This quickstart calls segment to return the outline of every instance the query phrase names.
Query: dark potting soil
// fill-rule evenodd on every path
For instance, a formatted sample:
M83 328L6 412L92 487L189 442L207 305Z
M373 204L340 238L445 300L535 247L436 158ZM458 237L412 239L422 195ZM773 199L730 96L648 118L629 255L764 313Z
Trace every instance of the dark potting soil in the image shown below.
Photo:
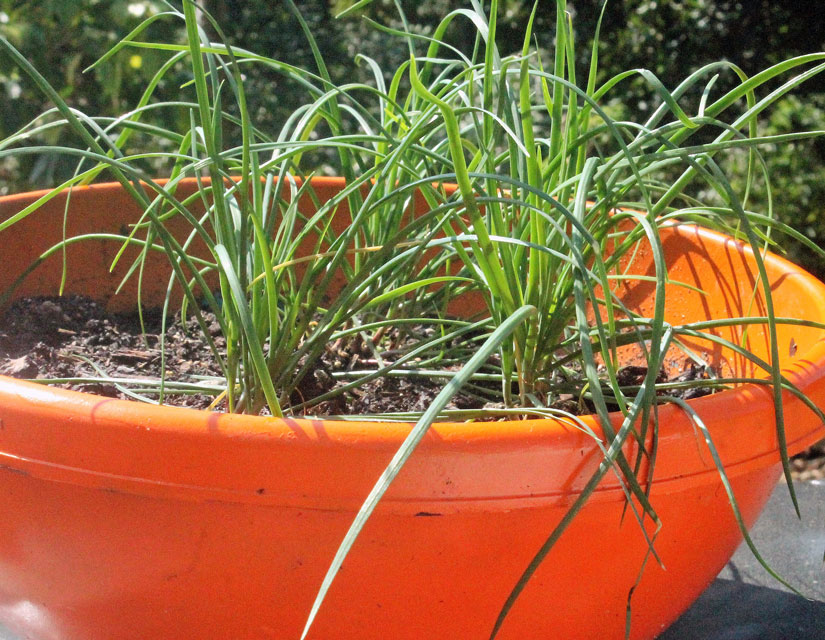
M158 378L161 370L161 351L160 347L161 315L155 311L144 313L145 334L136 315L108 314L103 307L90 299L71 295L58 298L25 298L14 302L0 320L0 374L21 378L54 379L101 378ZM166 365L168 379L193 382L200 375L216 376L221 374L208 348L199 337L199 329L194 321L184 325L176 320L166 330ZM63 382L62 387L108 397L127 398L114 384L103 381ZM207 394L170 396L175 405L205 409L213 400ZM222 347L225 341L219 334L219 327L214 317L209 319L211 332L217 344Z
M18 378L71 380L57 384L62 387L114 398L129 398L114 382L94 378L122 378L159 379L164 365L167 379L185 383L203 381L203 376L220 377L221 372L207 344L200 337L200 329L194 317L182 322L179 315L168 321L165 333L165 363L161 356L161 314L157 311L145 311L142 329L138 316L107 313L101 305L87 298L70 295L62 298L44 297L26 298L15 301L0 319L0 374ZM353 414L371 414L398 411L424 411L444 384L421 378L385 378L375 380L342 396L312 407L312 415ZM362 367L365 355L352 345L331 347L313 372L306 376L291 400L295 404L310 400L332 389L336 384L329 372ZM166 404L201 409L209 408L214 398L207 394L170 394L164 400ZM218 322L210 312L202 312L218 349L226 347ZM449 408L480 408L484 403L471 395L458 394Z
M59 386L108 397L128 398L114 383L99 378L126 378L159 379L161 372L161 315L156 311L144 312L143 333L137 315L108 314L102 306L87 298L71 295L58 298L26 298L16 301L0 319L0 374L23 379L72 379ZM366 414L405 411L425 411L445 381L419 377L389 377L377 379L332 400L312 407L313 415ZM167 322L165 337L165 363L167 379L183 382L194 382L222 375L209 348L201 338L197 322L191 318L182 323L179 316ZM371 355L355 342L348 345L330 347L314 372L307 376L291 400L296 405L325 393L336 385L330 372L359 368ZM792 463L795 475L802 479L825 478L825 441L796 457ZM208 408L213 403L213 396L199 393L168 395L166 404L202 409ZM641 384L647 372L645 367L628 366L619 371L619 384L630 386ZM480 395L459 393L448 407L463 409L481 408L486 403ZM205 311L204 316L216 346L222 348L226 345L215 317ZM571 397L560 399L557 407L575 413L587 409ZM703 375L699 368L690 367L671 382L695 380ZM707 388L686 389L681 395L686 399L707 393Z

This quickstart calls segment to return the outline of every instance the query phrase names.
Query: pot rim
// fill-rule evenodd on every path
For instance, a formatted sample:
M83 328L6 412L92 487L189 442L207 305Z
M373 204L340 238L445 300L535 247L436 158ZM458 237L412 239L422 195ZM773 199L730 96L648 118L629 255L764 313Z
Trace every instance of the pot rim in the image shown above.
M153 462L154 471L145 476L132 464L111 464L110 440L119 434L144 432L158 443L161 436L192 447L198 439L209 447L221 440L246 446L265 440L268 448L286 444L288 449L350 449L362 452L381 451L385 463L407 435L412 423L284 418L228 414L120 400L51 387L0 376L0 467L12 468L55 480L99 486L118 486L125 490L153 493L163 485L175 486L171 493L183 495L191 489L217 490L214 500L268 501L263 492L251 497L250 487L236 490L229 482L215 482L214 474L189 474L191 482L161 482L163 460ZM563 444L571 451L596 450L590 437L558 418L534 418L493 422L436 422L410 462L426 456L429 464L437 464L440 456L492 450L504 461L520 450L546 451L548 443ZM96 437L108 442L94 463L70 464L59 456L50 461L54 443L27 450L24 433L10 440L8 428L3 425L29 411L29 407L48 417L44 429L61 415L70 424L92 427L85 445L93 450ZM765 421L764 415L771 415L770 431L774 431L772 391L764 386L747 384L688 402L701 416L726 416L735 412L747 421ZM805 393L825 399L825 340L820 340L810 349L797 355L795 361L782 372ZM764 260L797 280L796 285L805 290L812 305L804 315L825 318L825 285L799 267L769 252ZM750 247L723 234L693 225L675 225L667 232L712 244L724 243L751 258ZM669 424L668 433L660 433L660 451L679 433L696 435L692 424L676 405L659 407L660 424ZM796 452L823 436L820 424L810 417L796 425L786 418L788 450ZM702 465L671 466L656 474L658 480L698 477L717 472L700 454ZM766 445L734 460L736 470L744 472L759 461L776 463L779 456ZM386 499L404 501L421 498L422 487L415 482L409 491L391 492ZM785 416L811 412L800 401L786 392ZM85 190L104 197L108 191L122 188L116 182L76 188L74 194ZM1 197L0 205L12 206L20 199L30 200L50 190ZM505 491L497 497L512 505L505 499L549 496L548 491L525 491L518 496ZM597 436L603 433L596 416L588 415L579 417ZM309 496L294 496L298 505L323 507ZM343 178L316 178L318 183L340 188ZM59 434L42 433L38 437L62 440ZM610 414L615 425L621 423L621 413ZM760 436L763 441L772 440L767 431Z

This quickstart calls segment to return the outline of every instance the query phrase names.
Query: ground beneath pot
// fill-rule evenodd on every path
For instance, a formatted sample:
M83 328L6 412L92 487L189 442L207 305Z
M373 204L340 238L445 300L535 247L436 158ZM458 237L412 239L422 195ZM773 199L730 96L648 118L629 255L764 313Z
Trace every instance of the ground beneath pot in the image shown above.
M801 519L796 517L786 486L778 485L764 511L750 533L760 554L772 568L805 596L794 593L767 573L744 542L716 579L696 602L659 640L816 640L825 637L825 583L822 579L822 524L825 520L825 480L796 483Z
M164 367L168 379L184 383L202 383L210 378L218 378L222 375L208 347L200 337L200 330L194 318L181 322L179 317L169 321L164 334L160 312L145 311L142 325L135 315L108 314L97 302L78 296L66 296L59 298L28 298L16 301L0 319L0 374L23 379L59 379L62 387L108 397L129 398L128 394L116 379L158 380ZM443 386L443 381L424 378L392 378L375 380L339 398L312 408L315 414L369 414L404 411L424 411ZM363 355L350 348L331 348L293 398L295 404L321 395L333 387L332 372L354 366ZM825 445L823 441L792 460L794 475L801 479L825 478ZM214 395L188 392L167 396L166 404L202 409L213 405ZM459 393L449 408L472 409L483 407L486 399L476 394ZM204 313L210 334L219 350L225 346L218 322L208 313ZM625 384L638 384L647 372L637 367L626 367L622 372ZM165 357L161 349L162 335L164 344Z

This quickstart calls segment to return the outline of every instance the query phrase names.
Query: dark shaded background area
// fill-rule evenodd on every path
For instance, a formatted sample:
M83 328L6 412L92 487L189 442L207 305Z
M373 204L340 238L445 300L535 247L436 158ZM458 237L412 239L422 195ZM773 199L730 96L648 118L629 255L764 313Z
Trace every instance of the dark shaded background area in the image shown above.
M602 80L626 69L642 67L652 70L670 89L693 70L715 60L728 59L750 75L785 58L822 50L825 46L825 14L818 0L668 0L613 0L607 5L601 32L600 60ZM164 53L129 48L89 74L81 72L145 18L166 8L161 0L0 0L0 32L25 54L70 103L93 115L118 115L137 102L147 82L165 59ZM297 3L318 42L334 81L370 80L369 68L353 60L358 52L370 56L388 73L409 56L406 43L372 29L365 17L396 28L402 24L392 0L376 0L355 17L338 20L334 16L352 0L302 0ZM776 212L780 218L822 245L825 241L825 143L824 139L786 145L781 149L763 149L771 166ZM215 15L230 43L309 69L315 68L311 50L286 2L265 0L204 0L203 4ZM248 92L258 126L274 136L305 95L270 69L246 66ZM819 75L763 116L761 134L776 134L805 129L825 129L825 75ZM12 133L48 106L31 82L7 63L0 65L0 137ZM0 193L50 185L74 171L73 161L53 155L14 160L0 159ZM499 45L504 53L520 50L522 34L533 3L523 0L499 1ZM398 0L415 31L429 35L444 16L464 3L444 0ZM601 5L600 0L568 0L582 56L580 71L583 75ZM622 83L613 94L613 109L638 119L658 104L640 80ZM535 29L537 43L545 50L552 46L555 23L555 0L540 0ZM156 41L182 41L182 22L170 16L156 21L144 37ZM169 75L159 86L158 98L175 98L187 79L184 67ZM447 34L448 41L468 53L473 47L472 36L459 17ZM824 278L825 266L815 256L791 243L790 256ZM185 112L156 112L163 124L187 126ZM757 186L750 207L766 209L765 187ZM731 74L716 81L719 91L734 80ZM57 133L51 142L68 143ZM685 107L699 98L688 96Z

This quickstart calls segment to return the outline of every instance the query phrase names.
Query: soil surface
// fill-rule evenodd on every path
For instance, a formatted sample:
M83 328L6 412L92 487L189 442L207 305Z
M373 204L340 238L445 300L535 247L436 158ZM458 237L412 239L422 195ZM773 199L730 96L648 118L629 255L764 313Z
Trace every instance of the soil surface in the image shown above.
M137 316L109 314L97 302L77 296L66 296L61 298L27 298L15 302L0 320L0 374L25 379L110 378L159 378L162 365L160 343L161 318L159 313L151 311L144 314L144 334ZM220 372L208 348L199 337L199 330L194 320L184 326L179 320L169 324L166 333L166 369L168 378L181 381L195 381L195 376L219 376ZM114 384L100 381L62 383L62 387L109 397L127 398ZM204 408L212 402L210 395L174 395L173 404L180 406ZM217 323L210 317L210 331L219 347L225 345Z
M221 372L207 344L200 337L200 329L194 317L182 322L179 315L167 322L164 341L165 363L161 356L161 314L157 311L144 312L142 332L139 318L135 315L109 314L102 306L87 298L72 295L59 298L51 297L26 298L16 301L0 319L0 374L23 379L67 380L56 386L116 398L129 398L115 382L99 379L132 378L160 380L161 366L165 367L166 379L186 383L203 382L204 377L221 377ZM424 411L443 386L442 380L385 378L372 381L342 397L313 406L312 415L369 414L398 411ZM291 399L295 405L314 398L337 386L329 372L363 367L366 355L351 347L333 347L323 357L316 370L307 376ZM207 394L171 394L164 399L165 404L201 409L209 408L215 398ZM481 408L484 404L484 399L459 392L448 408ZM202 312L216 346L222 351L226 344L214 315Z
M66 296L61 298L28 298L16 301L0 319L0 374L23 379L71 379L58 386L108 397L128 398L127 394L109 379L124 378L159 379L161 372L161 315L155 311L144 312L144 332L136 315L109 314L95 301L76 296ZM398 411L424 411L443 386L443 380L392 377L375 380L336 399L313 407L312 414L369 414ZM183 322L177 317L168 322L165 334L165 363L167 379L183 382L200 382L205 377L220 377L221 373L208 347L200 337L200 330L194 318ZM306 378L291 400L295 404L314 398L334 387L330 372L351 369L370 356L350 345L344 348L331 348L315 371ZM825 444L824 440L792 460L794 476L803 480L825 477ZM165 400L166 404L202 409L210 407L214 398L206 393L169 395ZM471 409L485 406L483 393L459 393L449 408ZM641 384L647 370L640 367L626 367L619 372L623 386ZM223 348L225 344L215 317L204 313L216 346ZM695 369L689 369L673 381L691 380L701 376ZM575 411L577 402L564 398L559 408ZM692 389L683 394L686 399L707 393L707 389Z

